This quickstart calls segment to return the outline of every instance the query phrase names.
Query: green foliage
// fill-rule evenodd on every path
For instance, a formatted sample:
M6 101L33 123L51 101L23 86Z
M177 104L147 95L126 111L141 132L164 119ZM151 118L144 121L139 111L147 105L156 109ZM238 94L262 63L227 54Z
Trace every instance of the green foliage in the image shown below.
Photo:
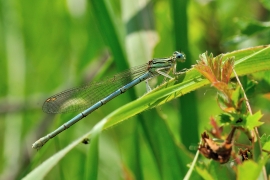
M267 136L266 134L263 134L260 139L263 149L269 152L270 150L270 135Z
M262 158L258 163L256 163L253 161L252 160L244 162L243 164L239 165L237 170L238 174L238 178L236 179L243 180L247 178L247 177L251 179L258 179L261 172L262 172L262 168L263 168L268 159L266 156L263 160Z
M196 170L200 175L204 179L214 179L212 180L218 179L220 180L233 179L235 178L233 174L224 166L220 165L214 161L212 161L207 164L204 164L196 167Z
M234 114L223 113L220 115L220 119L221 123L225 124L230 123L231 125L238 126L252 130L253 128L261 126L264 123L259 121L262 117L262 115L260 111L258 111L258 112L252 115L244 115L233 113Z
M234 57L235 64L234 68L239 76L246 79L245 90L249 89L257 113L245 119L249 127L260 126L269 113L267 94L269 90L269 57L270 51L268 46L258 46L270 43L267 8L267 1L255 2L247 2L242 0L238 2L218 1L187 1L183 0L129 1L80 0L56 1L0 1L0 115L0 133L1 151L0 179L84 179L182 179L186 176L191 179L210 178L217 179L219 174L223 177L233 178L235 174L230 167L222 165L222 172L219 164L201 157L195 161L195 170L187 166L193 159L195 151L189 150L189 146L199 144L199 134L209 127L209 117L220 112L215 100L215 91L209 86L209 81L201 76L191 65L198 59L199 55L207 50L215 55L223 53L223 59ZM33 142L55 129L77 114L69 113L53 116L42 113L41 107L44 100L48 97L66 89L86 84L94 79L98 81L104 77L109 76L128 68L146 63L153 58L170 56L175 50L182 50L187 56L187 63L178 64L178 71L187 67L188 71L163 84L163 78L155 78L150 82L153 90L145 95L145 85L139 85L94 112L83 120L51 140L37 152L31 148ZM265 163L265 159L246 166L255 168L250 177L257 177ZM81 144L82 139L87 137L91 139L89 145ZM268 139L263 136L265 148L269 150ZM204 166L197 166L202 160L206 162ZM257 84L250 84L251 80L256 80ZM235 93L235 99L242 95ZM261 114L265 115L260 120ZM267 126L266 122L261 127ZM266 127L265 133L269 134ZM247 171L244 166L243 172Z
M253 128L258 127L262 125L264 123L259 121L262 117L263 115L262 116L261 111L258 111L258 112L252 115L248 115L246 118L246 127L250 130L255 129Z
M262 31L264 30L268 30L270 26L270 23L265 23L257 21L241 21L237 22L239 23L241 31L241 34L246 35L248 35L249 36Z

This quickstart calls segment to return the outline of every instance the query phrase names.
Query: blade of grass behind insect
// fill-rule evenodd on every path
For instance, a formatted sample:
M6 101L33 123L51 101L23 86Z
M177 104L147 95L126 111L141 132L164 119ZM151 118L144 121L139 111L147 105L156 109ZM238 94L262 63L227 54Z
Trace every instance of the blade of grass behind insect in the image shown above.
M198 119L199 121L198 114L197 101L194 93L190 93L185 96L179 99L180 107L181 124L179 128L180 137L184 145L187 147L190 145L190 142L199 142L198 136L199 138L198 131ZM187 15L188 3L190 1L184 0L171 0L172 16L173 23L174 27L175 39L175 45L176 49L182 49L186 53L187 59L184 67L190 67L192 63L190 58L188 36L188 19Z
M152 57L154 47L157 42L157 35L154 29L153 18L153 14L151 4L151 2L147 0L139 1L130 1L122 0L121 2L123 11L122 15L125 23L126 29L127 34L125 39L126 41L126 45L127 55L130 63L134 66L137 64L143 64L149 61ZM144 122L147 117L143 114L139 114L137 117L138 121L135 121L135 129L136 127L134 138L132 143L131 141L128 150L125 154L130 168L131 168L136 179L143 179L143 169L144 165L141 159L144 156L145 152L142 148L138 148L138 144L141 144L139 130L140 125L144 126ZM141 94L144 92L138 92L138 90L146 91L144 88L140 88L135 87L137 94ZM144 127L143 127L143 131L152 131ZM148 159L147 157L143 159Z
M121 29L122 25L120 22L116 22L117 16L116 18L116 13L113 13L112 10L111 6L108 1L102 0L97 1L95 0L90 0L91 10L97 20L96 23L102 36L103 36L104 40L110 49L119 70L120 71L127 69L128 65L126 58L126 57L123 39L121 36L121 31L124 31Z
M143 127L148 129L145 132L147 139L152 151L155 158L158 169L160 173L161 179L182 179L184 175L187 170L187 164L192 160L192 156L187 150L181 143L177 143L172 133L169 128L167 120L159 117L162 115L156 111L160 111L157 109L152 109L144 113L146 118L147 117L149 118L144 120L146 121L142 121Z
M121 71L128 69L128 65L127 61L124 47L123 42L123 37L122 39L121 34L122 28L121 30L122 24L116 22L117 17L116 16L117 13L113 12L112 7L110 3L114 3L113 2L102 0L97 1L95 0L90 0L91 8L91 10L97 20L96 23L102 36L103 36L104 40L110 49L111 52L113 56L118 69ZM88 165L87 163L86 170L87 174L86 179L92 178L93 179L97 179L92 176L90 175L97 175L97 168L91 168L91 166L99 167L98 166L98 156L94 155L93 152L97 152L98 150L98 143L95 144L90 146ZM135 94L133 89L129 92L130 96L135 98ZM97 136L97 140L98 142L98 138Z
M6 84L6 95L7 99L5 105L12 104L18 100L24 102L26 98L25 96L26 80L26 68L25 41L23 37L23 33L21 29L21 14L15 9L19 8L15 5L15 1L1 1L2 8L0 8L0 11L3 12L3 17L1 18L1 22L3 25L3 33L6 37L2 39L4 44L1 44L3 49L3 54L5 54L6 66ZM22 110L18 112L10 113L5 113L2 120L3 122L3 132L5 133L3 137L2 144L3 149L2 149L4 157L2 163L4 164L1 170L2 178L15 178L20 167L16 165L20 159L20 158L22 143L23 120L24 114Z

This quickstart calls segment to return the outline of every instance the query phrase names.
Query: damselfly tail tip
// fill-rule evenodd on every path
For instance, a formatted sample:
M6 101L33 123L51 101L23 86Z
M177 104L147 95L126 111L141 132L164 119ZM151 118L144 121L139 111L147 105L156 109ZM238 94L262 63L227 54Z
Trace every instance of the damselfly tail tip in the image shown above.
M36 141L36 142L32 144L32 148L36 150L38 150L43 146L40 146L38 141Z
M32 148L38 150L50 139L48 136L44 136L46 137L41 138L34 143L32 144Z

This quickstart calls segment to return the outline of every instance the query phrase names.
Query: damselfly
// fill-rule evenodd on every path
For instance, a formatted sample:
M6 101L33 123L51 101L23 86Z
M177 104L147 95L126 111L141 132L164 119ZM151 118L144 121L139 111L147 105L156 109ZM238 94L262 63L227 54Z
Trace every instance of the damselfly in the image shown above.
M94 82L82 87L67 90L50 97L44 102L43 107L43 111L46 113L60 113L84 110L80 113L54 131L36 141L32 146L32 148L37 149L41 148L47 141L54 137L85 117L100 107L137 84L145 80L149 88L148 80L155 76L160 75L172 79L172 78L169 74L170 70L174 76L176 73L176 64L178 59L181 63L185 61L185 55L181 53L176 51L171 57L165 58L159 58L150 60L149 62L141 66L138 66L129 70L123 72L99 82Z

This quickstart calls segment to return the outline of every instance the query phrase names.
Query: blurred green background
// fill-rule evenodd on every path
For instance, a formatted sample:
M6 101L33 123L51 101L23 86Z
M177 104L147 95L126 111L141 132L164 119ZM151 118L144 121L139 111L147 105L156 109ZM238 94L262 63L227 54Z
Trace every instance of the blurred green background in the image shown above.
M1 156L0 170L1 174L0 179L20 179L30 172L44 161L82 135L87 132L100 120L111 112L125 104L142 96L146 92L145 83L141 84L102 107L74 126L47 143L40 151L36 151L31 148L33 142L50 132L77 114L70 113L53 116L43 113L41 109L44 100L50 96L66 89L83 85L93 80L98 80L134 66L143 64L154 58L170 56L176 50L181 50L186 54L187 58L186 62L178 65L178 70L191 67L196 61L199 55L206 51L211 52L215 55L253 46L269 44L270 40L270 3L266 1L241 0L237 1L220 0L216 1L199 0L195 1L175 0L166 1L162 0L129 0L115 1L103 0L29 1L1 0L0 5L0 151ZM187 163L191 162L199 141L199 136L206 128L210 128L208 117L217 115L220 111L215 100L216 91L209 87L205 87L159 107L140 114L103 132L100 138L99 151L98 179L182 179L188 170ZM47 174L46 179L83 179L89 168L92 168L87 159L89 145L80 144L69 153ZM252 75L259 83L257 91L250 101L255 111L261 109L265 115L263 119L265 123L263 131L269 131L269 90L270 74L266 72ZM150 81L153 88L162 82L162 78ZM200 177L194 173L192 177L196 179Z

